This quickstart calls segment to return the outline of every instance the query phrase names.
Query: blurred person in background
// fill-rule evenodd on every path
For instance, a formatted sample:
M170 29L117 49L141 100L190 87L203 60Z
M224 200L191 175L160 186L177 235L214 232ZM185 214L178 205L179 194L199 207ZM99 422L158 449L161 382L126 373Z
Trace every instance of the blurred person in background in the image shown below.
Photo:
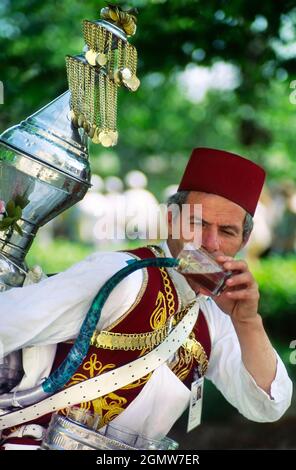
M290 254L295 254L296 248L296 187L293 181L287 181L282 183L278 191L278 212L275 225L274 226L273 234L270 251L271 254L285 255Z
M159 218L158 215L159 208L157 200L153 194L147 189L147 179L144 173L135 170L128 173L125 178L127 189L124 194L125 195L126 213L127 217L126 222L126 230L128 238L136 239L149 240L149 233L155 234L154 239L157 239L157 226Z
M90 244L94 246L99 246L100 242L97 238L95 232L95 227L98 220L106 216L106 213L108 209L107 199L103 193L104 189L104 183L102 178L98 175L93 174L91 180L91 187L81 201L75 206L79 211L79 240L86 244Z

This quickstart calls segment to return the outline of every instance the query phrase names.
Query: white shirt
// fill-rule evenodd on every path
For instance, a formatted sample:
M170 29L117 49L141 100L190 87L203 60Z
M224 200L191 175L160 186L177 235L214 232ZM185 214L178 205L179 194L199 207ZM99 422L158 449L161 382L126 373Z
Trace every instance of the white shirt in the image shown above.
M50 373L55 351L55 344L76 337L93 299L106 280L121 268L125 267L130 255L123 253L95 253L66 271L37 284L2 292L0 298L1 313L0 326L2 345L5 354L11 351L25 347L24 360L25 377L17 388L19 390L34 386ZM206 377L212 381L230 403L238 409L248 419L260 422L274 421L280 418L290 405L292 393L292 383L281 360L277 354L277 373L271 387L271 397L257 385L242 363L239 343L230 318L221 311L212 299L203 296L200 301L209 329L212 345L211 355ZM160 437L166 434L188 405L190 393L165 364L154 372L152 377L129 407L115 419L119 424L126 425L153 438ZM141 287L143 276L143 271L137 271L124 279L111 293L103 309L98 325L98 329L104 329L128 310L133 303ZM195 294L183 276L170 268L170 274L182 299L182 303L186 304L195 298ZM165 243L163 247L167 256L171 255Z

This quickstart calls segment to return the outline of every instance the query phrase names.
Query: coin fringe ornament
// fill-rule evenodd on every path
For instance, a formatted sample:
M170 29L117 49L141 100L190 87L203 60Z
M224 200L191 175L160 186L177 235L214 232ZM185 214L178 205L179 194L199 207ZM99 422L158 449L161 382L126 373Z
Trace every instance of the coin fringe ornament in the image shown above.
M117 89L122 85L130 91L136 91L140 85L140 81L137 76L137 49L127 41L127 36L133 35L136 31L136 9L125 11L113 4L109 4L100 11L102 20L96 21L83 20L83 33L86 46L84 55L66 56L66 63L68 82L71 93L71 109L70 118L75 127L82 128L94 143L108 147L116 145L118 139L117 122Z

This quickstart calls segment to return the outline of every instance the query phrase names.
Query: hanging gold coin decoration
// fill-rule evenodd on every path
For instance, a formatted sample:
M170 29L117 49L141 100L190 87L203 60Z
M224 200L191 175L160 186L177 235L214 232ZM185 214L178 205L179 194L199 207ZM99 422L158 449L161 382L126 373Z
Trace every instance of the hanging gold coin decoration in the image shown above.
M108 147L116 145L118 140L117 121L117 88L122 85L130 91L135 91L138 87L140 82L136 75L137 65L137 53L135 47L128 42L127 37L135 33L137 20L135 9L124 11L119 7L111 4L101 10L101 20L97 21L83 20L83 32L86 48L84 55L72 56L67 56L66 61L68 81L71 94L71 112L69 116L74 126L83 129L93 142Z

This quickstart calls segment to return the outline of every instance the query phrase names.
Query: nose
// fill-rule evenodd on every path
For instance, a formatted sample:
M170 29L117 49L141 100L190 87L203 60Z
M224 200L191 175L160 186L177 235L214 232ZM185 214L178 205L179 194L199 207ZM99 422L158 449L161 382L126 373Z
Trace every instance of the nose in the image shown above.
M212 226L210 227L203 227L202 234L202 247L206 249L209 253L213 253L220 250L220 244L217 227Z

